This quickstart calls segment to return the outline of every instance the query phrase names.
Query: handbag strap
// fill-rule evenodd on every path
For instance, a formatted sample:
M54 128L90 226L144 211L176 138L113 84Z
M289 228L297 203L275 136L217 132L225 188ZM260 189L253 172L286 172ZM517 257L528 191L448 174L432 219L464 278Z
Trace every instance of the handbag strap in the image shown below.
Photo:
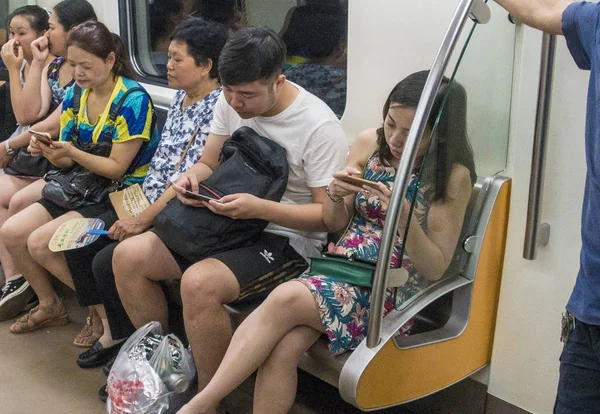
M188 152L191 145L195 139L200 128L199 124L194 131L187 144L183 152L181 157L176 166L174 170L176 174L182 164ZM169 181L169 182L166 188L168 189L172 184L173 183Z

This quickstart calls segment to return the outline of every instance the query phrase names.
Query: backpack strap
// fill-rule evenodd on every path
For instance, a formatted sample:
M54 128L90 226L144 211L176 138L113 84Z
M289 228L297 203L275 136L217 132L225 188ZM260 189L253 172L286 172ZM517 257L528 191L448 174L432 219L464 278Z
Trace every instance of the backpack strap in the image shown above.
M151 116L152 118L150 132L150 138L152 137L156 123L156 117L155 108L151 97L145 89L141 87L134 87L125 91L117 103L113 106L111 108L109 112L108 121L114 124L119 113L127 97L133 92L139 91L147 96L151 106ZM125 174L132 174L137 163L141 157L146 145L144 143L131 163ZM99 140L99 142L104 140L106 134L104 134ZM110 140L112 143L112 136Z
M81 87L80 87L76 84L72 87L74 88L73 95L73 103L72 110L75 116L76 117L77 117L80 109L80 102L82 91Z

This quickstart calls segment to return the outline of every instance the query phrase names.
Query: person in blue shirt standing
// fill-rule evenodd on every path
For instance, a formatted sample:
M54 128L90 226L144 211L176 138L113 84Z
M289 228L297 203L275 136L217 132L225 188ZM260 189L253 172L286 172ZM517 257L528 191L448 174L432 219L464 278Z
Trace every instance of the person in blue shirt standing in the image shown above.
M557 397L554 409L556 413L583 413L600 412L600 217L598 213L600 209L600 113L598 106L600 87L597 83L600 73L600 4L567 0L495 0L503 7L525 24L552 34L565 36L570 53L580 69L589 70L590 74L587 103L585 141L587 170L582 217L582 247L580 257L580 267L575 286L567 306L567 314L564 323L565 345L560 360L560 376Z

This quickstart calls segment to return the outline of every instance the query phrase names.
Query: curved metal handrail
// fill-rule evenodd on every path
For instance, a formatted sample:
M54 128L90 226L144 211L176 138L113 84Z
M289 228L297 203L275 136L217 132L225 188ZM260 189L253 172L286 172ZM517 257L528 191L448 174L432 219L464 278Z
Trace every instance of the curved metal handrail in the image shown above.
M423 134L445 71L467 20L470 14L477 11L473 7L474 3L481 4L482 0L461 0L452 19L431 69L414 116L414 120L408 135L397 173L384 227L379 255L374 277L371 298L371 306L367 338L367 344L368 348L374 348L379 344L383 315L383 308L390 261L402 209L402 201L405 197L420 141Z

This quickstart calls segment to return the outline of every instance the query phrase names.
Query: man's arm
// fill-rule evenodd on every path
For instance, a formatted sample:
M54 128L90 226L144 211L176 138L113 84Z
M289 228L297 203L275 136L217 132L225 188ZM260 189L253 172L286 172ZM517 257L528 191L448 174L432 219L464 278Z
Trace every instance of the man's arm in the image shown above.
M505 9L520 21L527 25L541 30L548 33L558 35L562 35L562 15L568 5L574 2L574 0L495 0L499 5Z

